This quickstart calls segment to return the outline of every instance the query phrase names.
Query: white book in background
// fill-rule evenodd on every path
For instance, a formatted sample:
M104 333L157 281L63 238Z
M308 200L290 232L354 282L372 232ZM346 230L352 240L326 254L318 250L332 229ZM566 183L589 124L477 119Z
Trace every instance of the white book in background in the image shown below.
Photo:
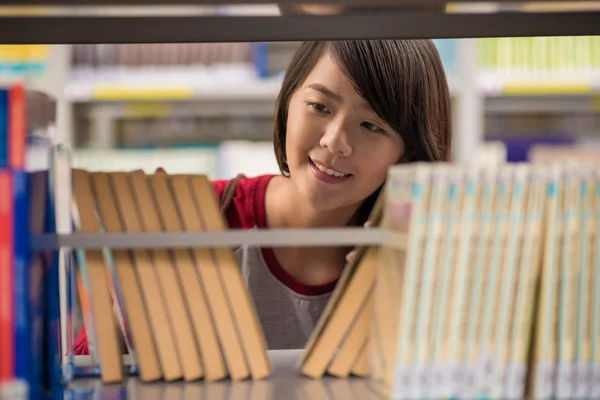
M192 174L205 175L213 179L218 177L218 152L216 146L200 146L198 147L158 149L76 149L73 153L73 167L92 171L113 172L142 170L148 174L154 173L158 167L165 169L169 174Z
M219 145L218 156L219 163L218 170L218 179L230 179L242 173L249 177L267 174L279 174L280 172L273 150L273 142L267 141L251 142L253 141L224 141Z

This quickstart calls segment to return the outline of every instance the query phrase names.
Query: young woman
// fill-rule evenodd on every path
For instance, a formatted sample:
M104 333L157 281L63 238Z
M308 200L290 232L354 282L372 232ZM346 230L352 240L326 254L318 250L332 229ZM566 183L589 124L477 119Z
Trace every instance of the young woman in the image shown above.
M451 121L449 92L443 68L434 44L428 40L396 40L392 41L345 41L304 43L293 57L275 105L274 147L281 174L244 178L232 182L214 181L213 186L220 199L227 204L225 214L230 227L234 229L275 228L313 228L364 225L391 165L404 162L448 160L451 146ZM303 348L327 303L345 264L348 249L322 247L306 248L244 248L235 250L263 327L269 349ZM84 354L88 352L85 334L83 329L76 340L75 354Z

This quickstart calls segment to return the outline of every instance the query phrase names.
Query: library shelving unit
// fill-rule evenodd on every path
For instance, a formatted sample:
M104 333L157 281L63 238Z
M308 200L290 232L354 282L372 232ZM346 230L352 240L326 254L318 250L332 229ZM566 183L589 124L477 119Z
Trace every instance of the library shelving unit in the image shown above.
M308 6L289 0L268 4L255 0L222 1L208 0L173 0L166 3L156 0L31 0L25 5L19 0L0 0L0 41L5 44L32 44L126 43L277 41L415 38L469 38L600 35L600 8L596 2L544 1L515 2L511 1L486 2L473 0L463 0L451 3L439 0L312 0ZM386 232L379 229L351 229L235 232L194 234L172 233L134 235L130 234L73 234L69 223L70 207L70 164L57 165L55 180L56 234L33 237L32 247L36 249L79 248L87 249L151 247L204 247L246 245L280 246L337 245L375 245L390 242ZM217 385L138 385L133 378L126 384L136 398L145 398L148 394L166 397L197 396L240 398L315 398L368 398L373 395L359 382L347 380L332 381L303 379L290 367L298 353L273 352L274 375L261 384L225 382ZM462 65L457 78L460 94L457 100L454 151L456 160L466 160L476 144L481 141L482 123L481 118L483 106L472 78L475 66L473 40L466 40L459 49L457 58ZM73 387L95 388L98 381L88 380L72 382ZM61 130L59 110L57 140L69 141ZM59 106L64 103L64 94L58 93ZM106 387L108 395L119 389ZM210 396L208 388L215 390Z

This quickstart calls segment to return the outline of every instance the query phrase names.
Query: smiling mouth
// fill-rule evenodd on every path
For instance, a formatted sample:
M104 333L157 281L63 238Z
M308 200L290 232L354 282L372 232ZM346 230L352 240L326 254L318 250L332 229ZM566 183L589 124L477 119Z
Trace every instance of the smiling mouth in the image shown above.
M353 174L348 174L329 168L326 167L318 163L315 163L309 156L309 161L312 167L323 174L328 176L332 178L336 178L340 180L351 177L352 175Z

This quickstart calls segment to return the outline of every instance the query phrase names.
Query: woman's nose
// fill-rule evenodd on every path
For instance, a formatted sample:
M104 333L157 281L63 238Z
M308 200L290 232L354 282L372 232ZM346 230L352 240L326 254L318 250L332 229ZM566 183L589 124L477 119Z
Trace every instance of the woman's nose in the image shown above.
M328 149L332 154L337 155L348 157L352 154L352 147L350 143L348 135L342 125L343 124L331 124L325 133L322 137L320 141L320 145Z

